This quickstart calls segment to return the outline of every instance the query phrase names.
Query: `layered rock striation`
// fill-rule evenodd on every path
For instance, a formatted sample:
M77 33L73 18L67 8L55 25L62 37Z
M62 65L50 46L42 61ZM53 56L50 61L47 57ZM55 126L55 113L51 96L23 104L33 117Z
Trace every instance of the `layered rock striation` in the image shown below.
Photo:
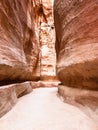
M59 79L59 80L63 83L59 84L58 91L59 95L63 97L63 101L76 106L78 107L97 123L98 121L98 69L98 19L98 1L96 0L61 0L55 0L54 5L54 20L56 32L56 42L55 46L56 50L57 65L56 70L57 68L57 75Z
M54 5L54 16L56 31L56 43L57 63L57 74L61 82L66 85L72 87L74 87L86 89L98 90L98 41L98 1L96 0L90 1L92 0L61 0L55 0Z
M11 110L16 103L17 103L18 99L18 98L31 92L32 91L31 82L22 82L24 83L19 83L15 84L7 85L0 87L0 117L1 117L5 114L10 110Z
M52 81L56 79L56 70L55 72L56 61L55 44L55 31L54 27L53 10L53 0L45 0L39 1L41 0L38 0L34 1L34 9L35 15L36 27L36 31L39 37L40 47L40 79L43 80L52 80Z
M34 25L34 18L33 5L31 0L26 0L22 1L18 0L1 0L0 3L0 80L1 84L6 81L6 82L10 81L14 82L21 81L30 80L34 80L39 76L38 71L36 71L38 67L39 51L39 47L38 42L36 38L35 30Z
M25 82L24 81L37 80L39 79L39 74L40 76L39 69L39 61L38 63L39 57L39 43L36 36L35 29L34 17L33 4L32 0L21 0L23 1L17 0L1 0L0 3L0 117L4 115L6 113L16 104L17 100L17 98L32 91L32 90L31 86L29 82ZM24 82L24 83L22 83L20 82Z

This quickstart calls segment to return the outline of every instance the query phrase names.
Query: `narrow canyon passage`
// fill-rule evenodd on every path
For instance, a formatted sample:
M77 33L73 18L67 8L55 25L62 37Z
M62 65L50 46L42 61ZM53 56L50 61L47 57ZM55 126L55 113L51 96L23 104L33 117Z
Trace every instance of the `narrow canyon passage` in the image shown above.
M77 108L73 106L63 103L57 95L57 88L55 87L53 88L38 88L33 90L33 92L19 99L19 100L15 107L9 112L0 119L0 130L97 130L94 125L94 124L91 119L90 119L81 111Z
M98 50L98 0L1 0L0 3L0 130L98 130Z

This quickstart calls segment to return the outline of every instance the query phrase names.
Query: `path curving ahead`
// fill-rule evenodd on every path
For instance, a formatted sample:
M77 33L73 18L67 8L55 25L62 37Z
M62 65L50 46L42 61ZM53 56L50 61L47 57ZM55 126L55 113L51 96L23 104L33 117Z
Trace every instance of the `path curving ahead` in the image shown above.
M77 108L75 107L62 102L57 95L57 88L39 88L34 90L33 91L33 92L19 99L19 100L15 107L3 117L0 120L0 130L97 130L97 129L93 121L89 118L81 111Z

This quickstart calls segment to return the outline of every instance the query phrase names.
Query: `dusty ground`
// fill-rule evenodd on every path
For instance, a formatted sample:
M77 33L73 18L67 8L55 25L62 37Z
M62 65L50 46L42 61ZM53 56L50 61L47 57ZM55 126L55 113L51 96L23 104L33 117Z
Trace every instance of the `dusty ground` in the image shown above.
M33 92L19 99L19 100L16 106L8 113L3 117L0 120L0 130L97 130L96 126L95 126L94 122L81 111L77 108L62 102L57 95L57 88L39 88L34 90L33 91Z

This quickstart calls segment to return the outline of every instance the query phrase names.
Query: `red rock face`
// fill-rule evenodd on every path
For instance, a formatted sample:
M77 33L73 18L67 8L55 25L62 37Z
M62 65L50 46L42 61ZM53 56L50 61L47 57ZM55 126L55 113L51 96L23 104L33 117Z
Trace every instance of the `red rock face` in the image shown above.
M17 100L17 95L16 97L15 89L14 85L7 85L9 86L4 86L0 88L0 118L5 114L11 109L12 109L12 107L16 104Z
M98 120L98 112L97 114L98 108L98 78L98 27L98 1L96 0L55 0L54 7L54 17L56 32L56 45L55 43L57 58L57 74L59 79L62 83L58 88L58 92L60 96L62 96L64 101L68 103L76 106L86 113L89 117L93 119L96 124L97 124Z
M96 0L55 0L54 7L55 26L56 28L56 42L57 62L57 74L62 83L69 86L74 87L81 87L87 89L98 89L98 1Z
M52 80L52 81L56 79L56 70L55 72L56 60L55 47L55 31L54 27L53 10L53 0L42 0L42 2L39 0L35 0L35 1L33 0L34 4L35 19L36 23L36 32L38 33L40 44L40 79L43 80L48 80L48 81Z
M17 103L17 98L18 98L31 92L32 91L31 84L30 86L31 82L24 82L22 83L21 83L9 85L4 86L0 87L0 118L10 110L14 107L13 106Z
M31 0L22 0L24 1L16 0L1 0L0 3L0 80L1 82L6 81L12 80L12 82L15 80L19 81L30 80L35 80L38 76L39 75L36 70L37 70L38 64L39 54L39 50L38 43L36 38L34 26L34 22L33 18L34 16L33 9L33 5Z

